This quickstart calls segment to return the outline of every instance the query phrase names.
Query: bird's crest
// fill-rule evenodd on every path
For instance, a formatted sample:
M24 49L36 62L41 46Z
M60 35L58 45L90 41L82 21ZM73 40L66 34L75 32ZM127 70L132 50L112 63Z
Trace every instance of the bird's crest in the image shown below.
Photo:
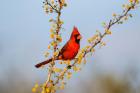
M72 31L71 37L73 37L75 35L80 35L80 34L77 27L75 25L73 28L73 33Z

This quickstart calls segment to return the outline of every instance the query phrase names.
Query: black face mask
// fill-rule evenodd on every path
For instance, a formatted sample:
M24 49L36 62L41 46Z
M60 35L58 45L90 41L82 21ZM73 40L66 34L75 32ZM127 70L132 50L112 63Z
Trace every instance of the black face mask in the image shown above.
M75 41L78 45L80 43L80 39L76 39Z
M75 37L75 41L78 45L80 43L80 39L78 39L76 38L80 35L78 34L73 36Z

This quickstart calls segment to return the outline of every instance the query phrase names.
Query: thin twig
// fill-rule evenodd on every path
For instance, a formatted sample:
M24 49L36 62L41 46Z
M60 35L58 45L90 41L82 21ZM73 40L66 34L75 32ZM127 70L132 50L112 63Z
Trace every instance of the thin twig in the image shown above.
M59 13L59 11L54 7L52 5L48 0L46 0L47 5L48 5L54 10L55 10L56 13Z
M57 23L56 21L57 26L56 31L56 35L59 35L60 30L61 26L60 22L61 12L62 9L60 0L59 1L59 9L58 10L51 5L48 1L49 0L46 0L47 4L51 7L52 7L52 9L56 11L57 15ZM46 81L46 85L50 82L53 70L54 64L55 66L54 60L53 60L50 65L50 70L49 68L48 76ZM56 42L56 45L54 47L54 52L58 51L57 50L57 48L58 44ZM58 39L54 39L55 43L57 40ZM55 60L55 55L54 58Z
M123 14L117 18L114 18L117 20L113 21L112 22L113 19L109 21L107 28L104 30L110 30L110 28L124 18L128 13L132 8L133 10L133 8L136 4L136 0L135 0L131 7L128 8L124 13L125 14ZM104 34L100 36L100 39L93 45L92 46L89 50L85 51L85 55L84 53L85 56L88 52L92 52L91 51L95 46L101 42L101 41L107 34L105 31Z

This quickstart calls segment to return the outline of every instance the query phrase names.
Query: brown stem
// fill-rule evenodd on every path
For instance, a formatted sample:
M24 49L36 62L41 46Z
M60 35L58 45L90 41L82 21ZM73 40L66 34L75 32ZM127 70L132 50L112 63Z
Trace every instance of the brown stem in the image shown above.
M61 8L61 0L57 0L59 1L59 9L58 10L51 5L48 1L49 0L46 0L47 4L51 7L52 7L52 9L56 11L57 15L57 24L56 22L57 26L56 31L56 35L59 35L60 30L61 26L60 21L62 6ZM46 84L47 85L51 79L52 74L54 65L55 65L54 60L53 60L50 65L50 69L49 70L47 79ZM56 45L54 47L54 52L58 51L57 50L57 48L58 44L56 43ZM57 40L55 37L54 42L58 42L57 41ZM55 58L55 57L54 56L54 58Z

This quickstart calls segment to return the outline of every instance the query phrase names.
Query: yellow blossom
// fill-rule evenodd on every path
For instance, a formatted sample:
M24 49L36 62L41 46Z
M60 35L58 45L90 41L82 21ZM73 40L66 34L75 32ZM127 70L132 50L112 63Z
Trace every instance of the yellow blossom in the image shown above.
M128 5L126 5L126 8L129 9L131 7Z
M58 52L57 51L52 54L55 56L59 55L58 54Z
M101 42L100 44L101 46L105 46L107 44L105 42Z
M52 38L54 38L54 34L52 32L50 35L50 38L54 39Z
M94 36L88 39L89 44L90 43L94 43L92 42L95 41L99 36L99 34L95 34ZM95 31L98 32L98 31L99 30Z
M40 86L36 83L34 87L37 88Z
M89 37L88 42L91 43L91 38L90 39Z
M54 4L54 0L51 0L51 3Z
M56 42L52 41L51 44L53 46L57 45L56 44Z
M95 49L93 48L92 47L91 52L95 52Z
M64 89L65 85L63 84L61 84L60 89Z
M70 79L72 75L72 73L71 72L67 72L67 79Z
M53 11L52 7L51 9L50 7L50 13L54 12Z
M84 53L80 52L77 57L78 60L77 61L78 64L81 64L83 56L83 54Z
M49 52L46 52L44 53L46 58L47 57L49 56Z
M60 24L64 24L64 21L60 21Z
M131 3L135 0L129 0L130 4Z
M87 62L85 58L84 59L84 64L86 64L86 62Z
M50 88L46 88L46 93L50 93L51 89L50 91Z
M65 0L61 0L61 1L64 5L65 1Z
M49 7L48 6L46 3L43 8L44 8L45 11L47 11Z
M32 92L35 93L36 92L36 88L34 88L36 87L32 88Z
M113 13L112 16L115 17L116 17L116 13Z
M59 64L63 64L62 60L61 62L60 60Z
M77 67L75 66L73 66L73 70L76 71L77 71Z
M70 65L70 62L72 61L68 60L66 62L67 65Z
M87 47L86 45L86 50L90 48L89 44Z
M136 3L139 4L139 0L136 0Z
M50 49L50 47L52 46L48 45L48 49Z
M54 68L53 71L57 73L61 72L63 70L59 68Z
M124 20L127 20L128 19L127 15L125 18L124 16Z
M51 26L52 28L56 28L57 26L57 24L52 24Z
M45 93L43 89L41 93Z
M112 34L111 31L106 29L105 32L105 33L109 35Z
M62 42L62 39L60 35L56 35L56 39L60 42Z
M51 27L50 32L52 33L54 31Z

